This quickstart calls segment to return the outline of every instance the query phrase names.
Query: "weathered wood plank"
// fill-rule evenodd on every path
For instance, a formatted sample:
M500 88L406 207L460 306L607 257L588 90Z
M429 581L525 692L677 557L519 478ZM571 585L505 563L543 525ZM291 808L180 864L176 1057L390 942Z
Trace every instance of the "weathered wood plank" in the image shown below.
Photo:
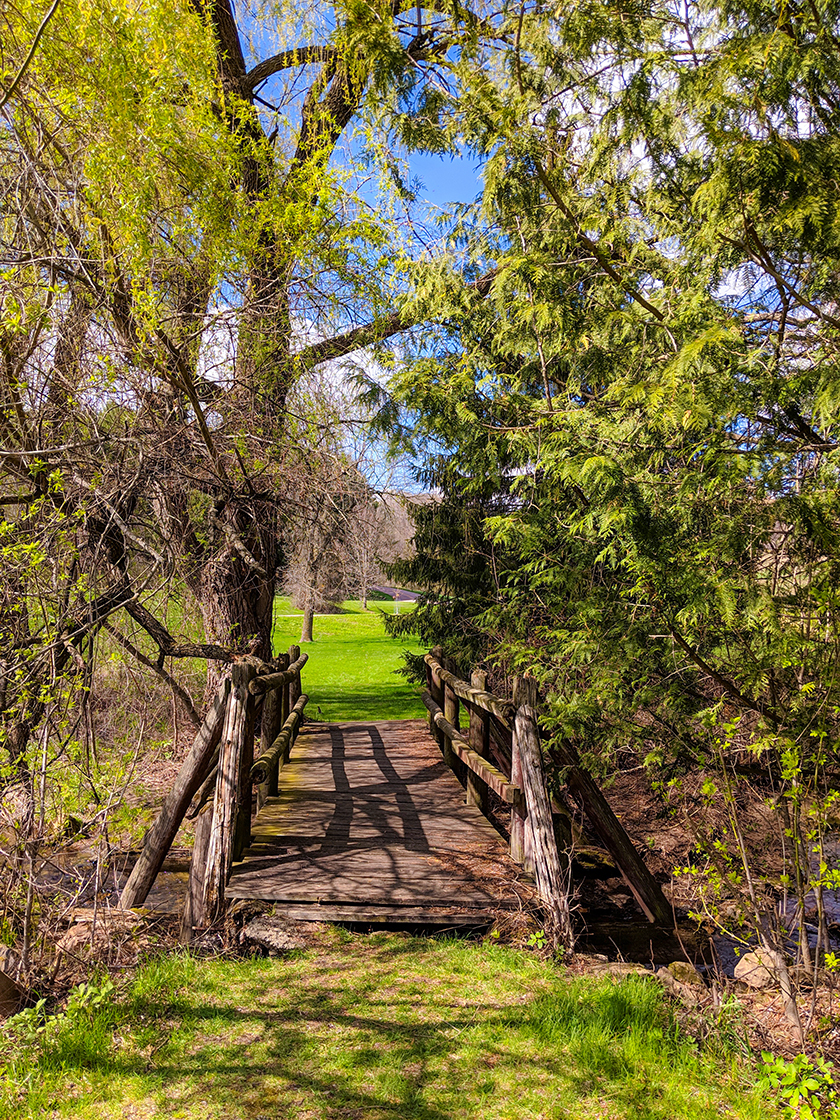
M360 904L329 905L312 904L308 905L276 905L274 914L298 921L318 921L402 925L414 924L427 926L456 927L472 928L489 924L493 920L493 916L482 911L476 912L465 909L453 910L421 908L410 905L387 905L375 906Z
M500 837L474 806L464 804L463 792L419 721L307 726L298 738L298 746L285 768L280 796L268 800L253 825L253 845L233 869L226 892L229 897L260 898L286 904L407 906L472 910L487 913L497 908L519 907L534 895L531 887L519 880Z

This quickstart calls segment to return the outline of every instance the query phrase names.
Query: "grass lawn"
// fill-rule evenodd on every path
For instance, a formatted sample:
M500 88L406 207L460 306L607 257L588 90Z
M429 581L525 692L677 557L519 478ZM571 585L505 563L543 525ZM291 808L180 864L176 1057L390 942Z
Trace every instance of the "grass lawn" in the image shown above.
M729 1056L705 1054L675 1031L660 987L651 979L576 981L536 955L487 942L479 944L387 934L361 936L327 928L313 946L282 959L231 961L171 956L149 961L118 996L70 1021L55 1023L16 1058L0 1057L6 1068L4 1120L42 1117L99 1120L535 1120L704 1120L711 1117L769 1118L779 1113L748 1084L754 1073Z
M421 718L425 713L417 687L394 673L402 664L401 652L406 644L389 638L385 633L381 612L392 613L396 604L389 602L370 603L370 609L365 611L357 600L342 603L341 613L315 616L313 644L301 646L310 659L303 671L303 689L311 696L306 711L308 718L332 721ZM273 639L275 652L283 651L300 640L302 612L295 609L287 598L278 597L275 601ZM400 603L400 611L413 610L413 604ZM410 647L416 654L420 647Z

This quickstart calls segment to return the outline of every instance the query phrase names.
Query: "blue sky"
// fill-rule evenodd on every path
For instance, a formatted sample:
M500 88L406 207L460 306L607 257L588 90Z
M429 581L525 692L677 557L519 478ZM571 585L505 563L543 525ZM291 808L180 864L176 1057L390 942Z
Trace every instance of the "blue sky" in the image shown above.
M466 203L474 201L481 188L479 165L463 157L441 156L412 153L409 158L411 173L423 182L424 188L421 193L422 199L434 206L444 207L453 203Z

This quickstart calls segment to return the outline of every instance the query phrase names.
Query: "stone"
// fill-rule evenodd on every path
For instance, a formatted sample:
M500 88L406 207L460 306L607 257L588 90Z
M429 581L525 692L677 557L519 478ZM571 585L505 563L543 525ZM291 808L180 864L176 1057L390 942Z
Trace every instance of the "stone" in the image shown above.
M777 982L777 978L773 956L765 950L759 948L744 954L737 963L734 970L734 978L750 987L759 989L774 986Z
M305 947L306 943L300 932L300 924L291 920L272 916L260 915L244 926L241 935L243 940L248 940L268 949L283 952Z
M589 970L595 975L609 975L619 978L632 975L640 975L649 976L653 975L650 970L641 964L621 961L615 962L604 961L604 962L593 960Z
M675 997L688 1006L692 1007L700 1004L698 985L693 982L683 982L675 977L670 967L660 967L656 972L656 976L667 990Z
M9 976L4 972L0 971L0 1017L7 1017L13 1015L19 1010L23 1000L23 992L19 985Z
M680 983L698 987L705 987L704 979L694 965L686 961L674 961L667 966L667 971Z

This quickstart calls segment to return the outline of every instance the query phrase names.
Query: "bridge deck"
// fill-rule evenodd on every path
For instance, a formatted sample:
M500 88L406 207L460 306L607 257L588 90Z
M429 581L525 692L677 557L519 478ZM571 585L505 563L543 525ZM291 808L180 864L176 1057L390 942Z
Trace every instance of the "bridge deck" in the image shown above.
M252 826L252 844L241 862L233 866L227 897L270 900L312 909L318 903L325 917L356 916L359 907L366 907L366 921L423 907L431 913L480 912L519 906L531 893L498 834L475 807L465 803L465 795L421 721L382 721L378 722L309 725L300 732L290 761L280 773L280 795L267 801Z

